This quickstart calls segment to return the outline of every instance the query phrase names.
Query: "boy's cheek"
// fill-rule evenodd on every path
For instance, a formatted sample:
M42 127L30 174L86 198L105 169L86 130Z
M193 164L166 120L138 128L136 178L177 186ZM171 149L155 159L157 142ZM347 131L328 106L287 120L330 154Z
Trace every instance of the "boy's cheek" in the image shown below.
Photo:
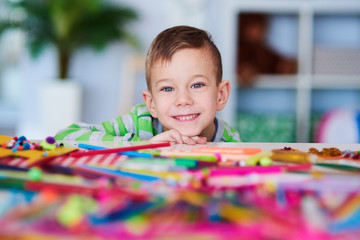
M158 118L158 115L155 107L154 106L149 109L150 113L152 116L152 117L157 118Z

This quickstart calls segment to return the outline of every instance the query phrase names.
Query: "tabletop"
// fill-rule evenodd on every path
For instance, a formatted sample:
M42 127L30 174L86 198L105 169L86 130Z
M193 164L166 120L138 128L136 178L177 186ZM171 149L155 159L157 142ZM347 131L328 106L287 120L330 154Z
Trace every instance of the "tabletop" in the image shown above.
M343 151L345 150L360 151L360 144L355 144L323 143L279 143L257 142L209 142L204 145L194 145L178 144L174 144L169 148L176 150L189 150L203 146L231 147L248 148L260 148L264 151L276 149L281 149L285 147L289 147L303 151L307 152L311 148L315 148L319 150L326 148L330 148L335 147ZM93 145L100 146L108 148L115 148L125 146L139 145L151 143L147 141L135 142L123 142L101 141L63 141L68 146L76 147L80 143L88 144Z
M158 157L154 155L147 159L119 153L103 153L78 148L83 144L109 149L151 144L147 141L135 142L87 141L57 141L64 144L66 149L74 148L71 152L47 159L35 167L26 167L27 160L13 155L11 159L0 158L0 238L80 239L254 239L335 239L360 239L360 161L347 159L329 160L331 164L320 162L294 163L290 161L280 162L274 161L269 165L254 164L244 166L235 161L229 165L223 157L210 162L203 159L179 159L175 157ZM349 150L356 154L360 149L360 144L296 143L216 143L210 142L204 145L173 144L167 147L155 148L160 151L195 153L199 148L232 151L244 149L256 149L257 154L239 155L247 161L252 157L266 157L270 150L285 149L298 150L293 152L306 155L311 147L320 151L325 148L336 148L342 151ZM353 164L344 166L344 160ZM10 160L15 163L9 166Z

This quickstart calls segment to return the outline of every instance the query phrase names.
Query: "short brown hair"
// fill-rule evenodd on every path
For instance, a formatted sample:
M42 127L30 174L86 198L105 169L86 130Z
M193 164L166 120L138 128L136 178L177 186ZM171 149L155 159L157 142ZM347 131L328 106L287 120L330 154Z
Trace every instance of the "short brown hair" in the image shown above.
M157 61L160 60L170 61L172 57L175 52L181 49L190 48L194 48L198 49L208 47L212 55L213 60L215 68L216 80L218 85L222 80L222 64L220 52L214 43L210 34L203 30L194 27L186 26L174 26L176 27L169 28L160 33L153 41L148 51L146 58L145 66L147 87L151 91L151 84L150 80L151 70L152 65Z

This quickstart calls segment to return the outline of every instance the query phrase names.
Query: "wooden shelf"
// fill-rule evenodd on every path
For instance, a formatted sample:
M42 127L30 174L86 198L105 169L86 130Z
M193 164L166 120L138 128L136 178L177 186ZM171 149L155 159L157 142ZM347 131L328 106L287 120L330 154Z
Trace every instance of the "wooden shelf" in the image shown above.
M312 78L312 88L315 89L360 89L360 76L356 75L313 75Z
M307 142L309 139L309 133L311 117L311 99L313 90L356 90L360 89L360 75L328 75L314 74L313 68L314 63L313 54L315 42L314 41L314 22L316 17L324 14L328 14L341 17L347 14L358 16L360 13L360 1L356 0L333 1L319 0L315 1L311 0L265 0L253 1L249 0L239 1L226 1L219 8L224 10L218 12L218 19L222 19L222 23L225 28L220 29L216 29L218 39L216 39L223 56L224 75L225 79L230 79L233 85L237 86L236 79L236 60L237 38L237 16L242 12L261 12L271 14L294 14L298 19L298 45L297 50L298 70L298 74L285 76L281 75L260 75L252 87L255 89L282 90L293 90L296 94L296 137L298 142ZM235 119L236 109L236 101L228 102L229 107L225 108L222 114L227 121L231 123L231 119Z
M280 75L260 75L256 80L255 84L253 86L254 88L269 89L296 89L297 83L297 75L290 75L286 76Z
M311 81L311 88L314 89L360 89L360 76L356 75L310 75ZM287 76L279 75L259 75L255 82L251 88L258 89L291 89L295 90L301 87L301 83L298 87L298 78L302 79L302 78L307 76L302 77L299 75L291 75Z

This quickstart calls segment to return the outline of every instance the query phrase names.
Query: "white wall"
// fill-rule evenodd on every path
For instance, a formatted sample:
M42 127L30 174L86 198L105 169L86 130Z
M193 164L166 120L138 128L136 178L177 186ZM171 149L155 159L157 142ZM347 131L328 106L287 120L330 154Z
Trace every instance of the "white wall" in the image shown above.
M223 32L231 32L234 27L229 25L235 15L231 12L225 12L224 9L229 10L230 3L235 1L203 0L114 0L137 9L140 19L136 22L132 23L130 27L141 43L143 49L136 51L123 43L112 43L105 51L97 52L87 49L82 49L74 56L69 75L83 86L83 105L81 122L98 123L105 120L110 120L123 111L120 99L121 86L131 80L123 78L126 72L126 64L133 55L145 55L148 48L155 36L163 30L174 25L190 25L208 30L212 35L223 57L224 79L232 80L234 90L236 86L236 81L234 81L232 72L234 61L232 57L234 53L229 51L227 35L225 37ZM30 138L41 138L46 137L39 132L39 111L37 107L38 101L38 90L41 85L53 78L56 74L56 56L52 48L49 48L36 60L30 58L27 51L23 51L17 66L12 66L8 73L0 72L0 80L7 80L3 78L17 78L17 87L10 83L16 96L18 94L18 108L9 105L3 106L4 101L0 101L0 131L10 125L17 125L16 135L24 135ZM273 23L281 25L285 28L275 28L274 35L269 36L270 41L275 45L284 47L284 52L291 55L295 54L295 48L279 41L277 34L284 34L279 29L288 30L292 23L284 23L279 19ZM140 94L146 86L144 76L140 73L136 79L136 95L134 102L142 102ZM236 99L234 95L230 97L227 109L235 109ZM225 120L231 123L232 114L226 114L232 111L225 111L225 115L221 115ZM343 36L352 32L342 32ZM13 100L15 94L10 94ZM317 34L318 38L324 35ZM60 98L58 104L62 104Z
M121 91L121 81L130 81L127 79L121 79L125 72L124 63L133 55L145 55L148 48L154 37L163 30L169 27L182 24L204 28L207 0L186 0L182 1L170 0L154 0L150 1L132 0L118 1L132 7L137 10L140 18L137 22L132 23L130 27L141 42L142 48L140 51L136 51L130 47L122 43L114 43L108 46L105 51L99 52L95 52L89 49L82 49L78 51L72 60L70 72L70 77L81 84L83 88L83 104L81 121L92 123L97 123L114 118L122 111L119 101L119 94ZM49 48L37 59L31 59L25 50L19 62L17 71L20 73L21 87L20 101L18 114L16 135L23 135L33 139L38 139L46 137L40 130L39 110L37 106L38 102L38 90L41 85L52 79L56 76L56 56L53 48ZM137 82L144 82L140 88L146 89L145 79L138 79ZM141 101L141 97L136 97L135 101ZM137 88L136 91L140 93L142 89ZM46 135L52 135L56 133L50 132ZM61 105L61 98L57 103Z

